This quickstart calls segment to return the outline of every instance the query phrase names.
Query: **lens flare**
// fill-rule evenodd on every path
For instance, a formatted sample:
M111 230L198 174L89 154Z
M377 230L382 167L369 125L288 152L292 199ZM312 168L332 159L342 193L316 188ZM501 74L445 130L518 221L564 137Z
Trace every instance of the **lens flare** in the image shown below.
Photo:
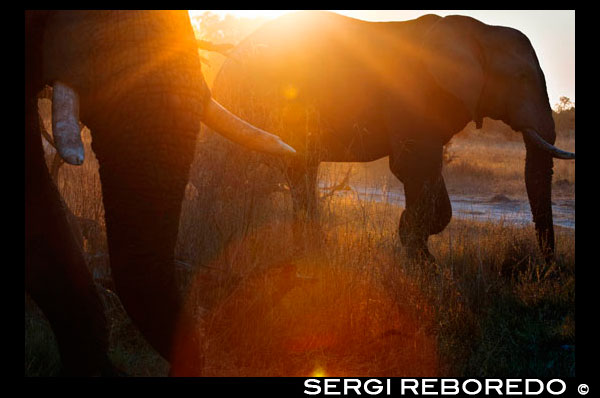
M284 97L288 100L292 100L298 97L298 88L291 83L283 87L282 92Z
M205 376L250 376L347 377L367 374L371 376L418 376L436 374L438 367L435 335L428 332L432 313L413 280L396 267L392 258L381 257L381 261L391 266L380 270L389 276L389 290L371 270L330 263L329 256L315 248L302 256L266 262L260 266L250 265L260 237L284 232L275 224L264 223L255 237L245 236L230 242L207 268L203 267L188 279L187 306L196 314L199 307L207 310L198 316L203 320L205 333L197 338L203 358L202 368L194 371ZM190 362L189 353L194 350L184 345L197 337L184 335L177 340L184 342L179 352L182 358L174 358L172 362ZM360 236L351 234L344 239L349 244ZM300 231L299 226L292 226L294 230ZM415 305L397 305L410 302ZM232 264L229 258L237 258Z
M320 366L318 364L311 375L313 377L325 377L326 375L325 370Z

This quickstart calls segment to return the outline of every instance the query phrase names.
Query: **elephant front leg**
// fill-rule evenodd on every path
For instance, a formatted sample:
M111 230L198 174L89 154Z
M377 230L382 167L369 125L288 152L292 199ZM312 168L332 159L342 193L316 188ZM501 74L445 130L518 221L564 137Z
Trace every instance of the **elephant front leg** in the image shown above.
M125 375L111 363L107 355L108 347L108 328L101 301L87 269L62 257L50 259L47 252L28 247L26 257L26 290L47 318L57 342L61 363L61 376L112 376ZM30 245L40 247L41 242L31 241Z
M423 181L410 181L404 183L406 199L406 208L401 217L399 225L399 234L401 242L407 249L408 256L415 259L424 259L431 262L435 261L427 246L428 237L441 232L448 224L451 218L451 205L443 178L440 174L437 178Z
M414 155L404 153L401 160L394 156L390 157L390 167L392 171L404 184L406 201L406 207L400 218L399 229L399 237L402 244L406 249L409 257L414 260L434 262L435 259L428 249L427 241L429 236L441 232L450 222L452 212L450 201L444 180L441 174L441 148L426 147L420 151L413 151Z

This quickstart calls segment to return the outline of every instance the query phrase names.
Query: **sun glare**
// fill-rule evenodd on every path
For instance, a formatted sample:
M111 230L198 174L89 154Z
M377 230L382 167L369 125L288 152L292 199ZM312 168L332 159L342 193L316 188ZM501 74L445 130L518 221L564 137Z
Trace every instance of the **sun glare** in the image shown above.
M297 10L190 10L189 12L192 17L203 14L204 12L209 11L220 16L221 17L225 17L225 15L229 14L236 17L243 18L262 18L273 19L285 14L296 11Z
M501 11L497 10L329 10L339 14L370 21L408 20L430 13L442 16L457 14L471 16L491 25L504 25L518 29L527 34L534 45L536 52L546 76L550 101L552 105L558 102L561 96L566 96L575 102L574 81L574 10L544 10L532 11L508 10ZM199 16L208 11L223 18L229 15L240 18L252 19L256 18L273 19L299 10L188 10L191 18ZM558 29L550 29L551 25Z

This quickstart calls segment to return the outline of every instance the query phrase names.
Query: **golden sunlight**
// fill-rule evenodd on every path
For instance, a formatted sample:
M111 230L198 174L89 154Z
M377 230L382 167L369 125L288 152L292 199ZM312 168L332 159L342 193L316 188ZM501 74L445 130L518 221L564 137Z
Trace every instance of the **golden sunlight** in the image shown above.
M240 18L262 18L273 19L288 13L298 11L296 10L189 10L190 16L192 17L196 16L201 15L205 12L209 11L222 17L228 14Z
M575 150L574 11L322 10L184 10L130 13L122 10L26 12L26 146L25 377L87 375L147 377L303 377L306 395L391 394L391 378L489 377L532 372L564 379L576 373L575 162L548 158L545 152L568 159ZM91 126L80 131L86 159L81 167L64 167L56 111L64 101L56 87L59 78L79 91L81 115L74 111L72 94L66 100L67 119ZM296 156L275 156L282 141L296 149ZM414 387L437 395L433 384L419 383ZM235 128L247 149L228 139ZM473 385L461 389L474 394Z

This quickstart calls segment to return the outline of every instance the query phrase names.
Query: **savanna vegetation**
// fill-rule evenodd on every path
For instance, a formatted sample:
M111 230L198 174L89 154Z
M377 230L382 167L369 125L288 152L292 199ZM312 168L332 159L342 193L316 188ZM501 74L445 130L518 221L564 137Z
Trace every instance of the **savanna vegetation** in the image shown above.
M318 224L292 222L291 201L285 177L277 167L278 160L250 153L203 129L200 135L183 206L177 249L182 290L190 295L189 302L197 307L205 333L205 376L495 376L566 377L575 375L575 229L556 227L556 262L547 265L538 250L533 224L514 224L505 220L487 222L455 217L443 232L430 238L430 248L438 263L425 265L409 261L399 243L396 227L402 207L389 200L360 199L356 192L368 186L402 193L402 186L388 170L387 158L366 164L330 163L320 165L320 216ZM115 364L133 376L166 376L169 366L148 346L127 317L112 289L103 224L101 187L87 129L83 131L87 158L82 167L62 166L56 182L75 223L98 226L80 229L88 266L94 273L110 325L110 355ZM500 122L486 119L480 131L469 125L446 146L444 172L450 194L491 198L501 195L512 200L525 200L524 167L525 150L521 136ZM59 369L59 358L50 328L33 302L25 296L25 375L55 375ZM221 19L208 13L195 20L198 38L234 44L265 20L229 17ZM574 105L566 98L556 108L557 146L573 152L575 140ZM554 161L553 200L574 198L575 176L574 161ZM203 52L205 77L210 85L223 59L222 54ZM48 121L48 103L41 101L42 116ZM54 150L47 146L48 165L52 162Z

